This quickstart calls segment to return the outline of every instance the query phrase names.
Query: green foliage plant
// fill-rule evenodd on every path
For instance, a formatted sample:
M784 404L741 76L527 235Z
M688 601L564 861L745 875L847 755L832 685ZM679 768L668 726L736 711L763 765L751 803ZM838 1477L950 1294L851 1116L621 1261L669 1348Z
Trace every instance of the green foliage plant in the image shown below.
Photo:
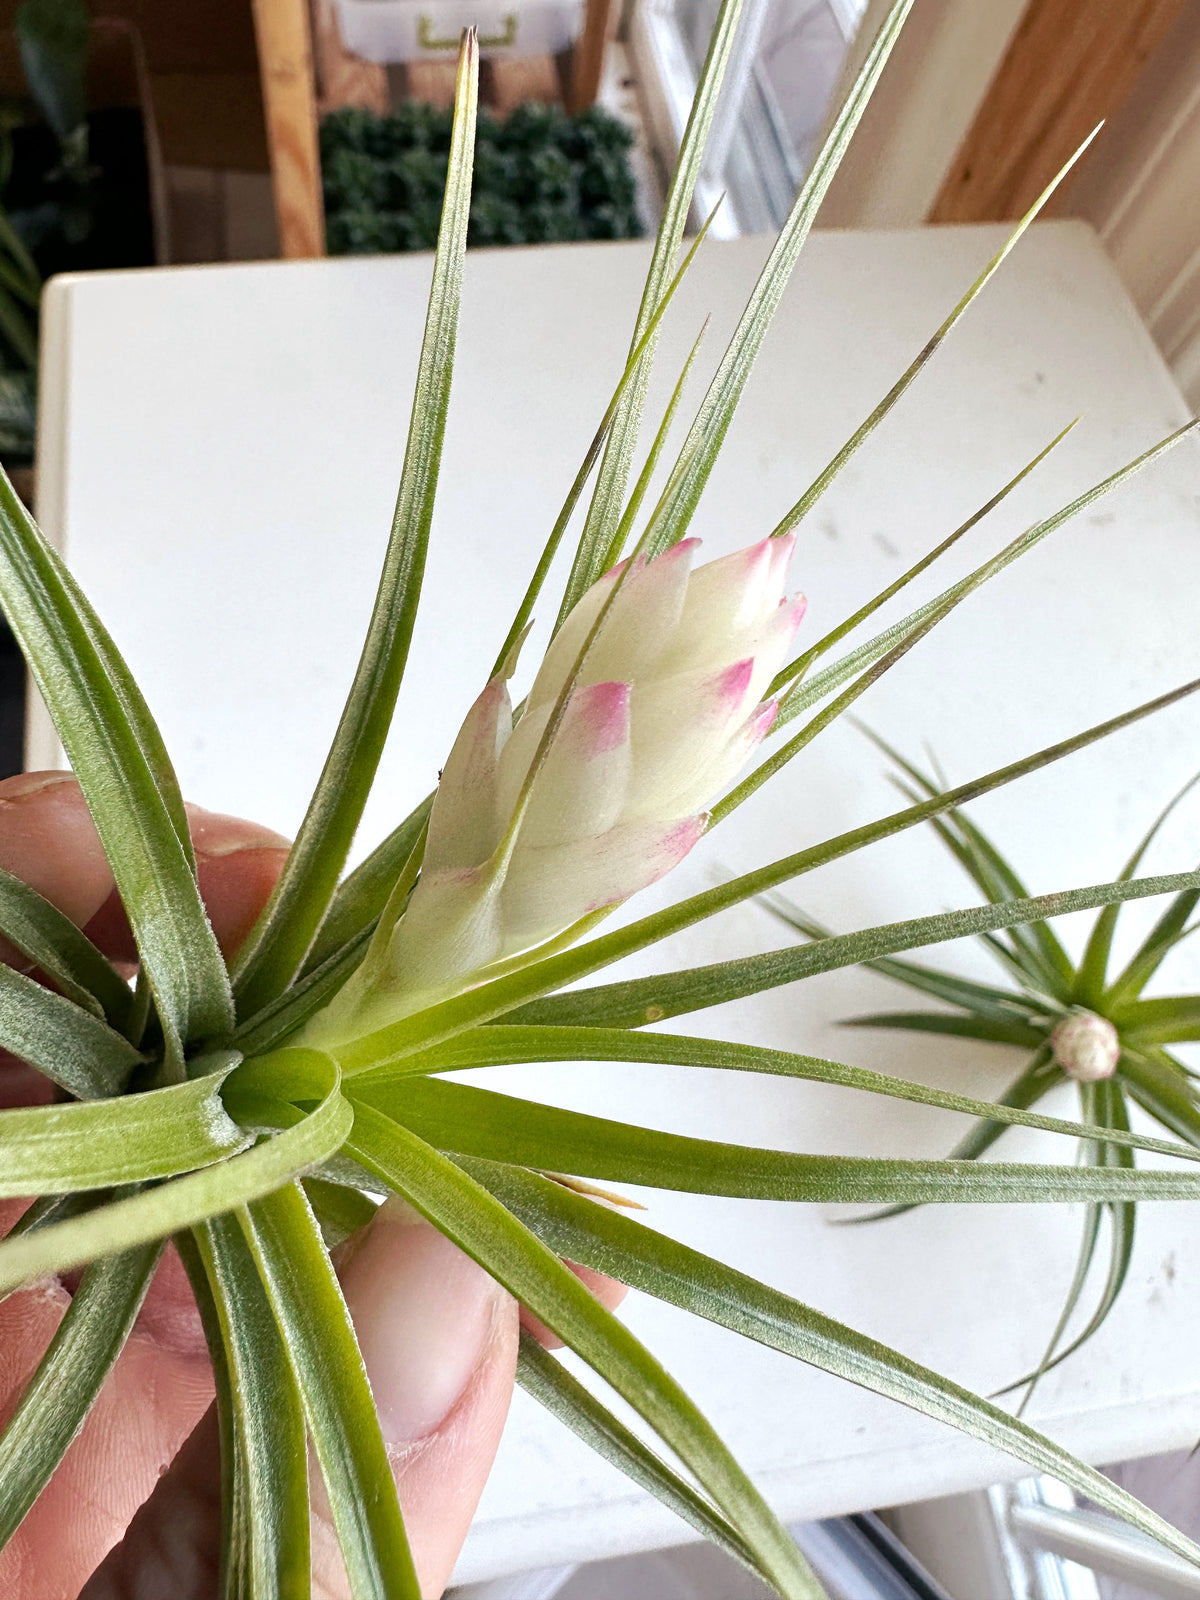
M1113 951L1121 906L1115 903L1100 910L1077 962L1045 917L1001 930L980 930L976 937L1007 978L1005 985L983 984L937 968L889 956L863 963L868 969L941 1002L946 1009L873 1013L852 1019L850 1026L980 1040L1021 1052L1023 1067L1000 1097L1000 1106L1028 1110L1061 1086L1074 1084L1087 1136L1080 1141L1079 1159L1088 1165L1134 1166L1136 1150L1110 1137L1129 1130L1135 1107L1171 1135L1200 1149L1200 1093L1195 1072L1169 1047L1200 1041L1200 995L1144 995L1166 959L1199 925L1193 918L1200 894L1186 887L1173 895L1128 959L1115 966ZM1086 1204L1076 1267L1042 1362L1009 1387L1024 1387L1026 1401L1039 1377L1081 1348L1101 1328L1124 1287L1133 1253L1137 1206L1134 1200ZM939 838L988 902L999 907L1029 897L1014 866L966 813L954 807L930 821ZM897 787L913 802L943 796L939 780L876 739L895 763ZM978 1120L950 1152L954 1159L976 1161L992 1148L1010 1125L992 1114ZM1121 869L1120 881L1130 881L1167 819L1198 781L1193 777L1158 815ZM1066 1336L1093 1269L1107 1217L1108 1258L1094 1307L1079 1329ZM809 938L828 939L828 933L778 894L765 902L780 919Z
M415 1600L418 1590L374 1404L322 1230L344 1237L386 1192L401 1197L489 1271L604 1382L595 1395L538 1346L524 1347L519 1380L566 1425L790 1600L819 1600L820 1585L746 1473L670 1374L563 1263L577 1262L942 1421L1065 1481L1198 1565L1200 1548L1105 1478L1007 1410L814 1309L543 1174L798 1202L1063 1201L1099 1205L1200 1197L1196 1145L1112 1127L1105 1143L1177 1157L1168 1168L821 1156L683 1137L525 1102L459 1080L462 1070L515 1061L671 1062L828 1082L1093 1140L1091 1124L935 1091L830 1060L643 1027L733 998L972 931L1031 928L1057 912L1200 891L1195 870L1002 901L634 981L570 987L630 953L1056 761L1196 690L1192 682L1052 746L612 929L604 914L776 774L943 616L1065 520L1172 447L1186 427L1036 525L906 620L838 649L906 579L798 655L791 655L798 608L782 599L790 539L812 502L914 379L1033 218L1027 217L830 467L758 546L692 573L688 529L761 343L814 217L911 4L893 4L779 238L655 501L648 490L683 390L681 380L635 478L635 445L658 327L699 240L678 263L707 130L735 36L739 0L724 0L664 211L625 369L467 723L452 744L444 781L358 868L342 876L404 676L428 546L450 392L470 198L479 57L473 35L464 37L429 308L390 544L360 664L320 779L271 901L230 969L204 916L179 786L146 702L88 600L0 476L0 598L57 727L108 856L141 957L132 988L61 914L22 883L0 878L0 929L53 986L0 967L0 1042L57 1084L60 1104L0 1112L3 1191L35 1202L0 1248L0 1295L47 1274L87 1268L64 1325L0 1436L0 1539L9 1537L45 1485L104 1382L167 1238L179 1240L211 1340L227 1497L219 1584L223 1600L305 1595L310 1443L356 1600ZM506 688L550 566L595 472L551 647L515 708ZM695 669L714 719L691 721L679 680ZM654 731L645 762L627 764L631 715ZM610 1408L609 1389L634 1409L656 1444L631 1431ZM753 591L751 643L728 605ZM714 688L707 655L725 640L730 650ZM576 807L594 807L592 835L578 837ZM702 752L711 794L693 783ZM751 770L730 788L735 756Z
M87 146L84 91L91 22L82 0L24 0L15 17L19 53L30 91L61 145L64 165L86 166ZM26 465L32 460L36 428L36 387L38 351L38 318L42 276L20 234L0 207L0 456L11 465ZM7 182L12 162L11 136L5 128L0 147L0 191Z
M12 465L24 465L32 461L36 430L36 395L40 300L42 281L40 272L4 210L0 206L0 458Z
M558 107L529 101L501 119L482 109L477 116L468 246L487 246L641 237L642 230L636 207L636 187L628 156L633 136L627 126L599 105L570 116ZM321 119L320 142L329 253L344 254L433 249L436 244L452 131L453 111L407 101L385 116L360 108L340 108Z

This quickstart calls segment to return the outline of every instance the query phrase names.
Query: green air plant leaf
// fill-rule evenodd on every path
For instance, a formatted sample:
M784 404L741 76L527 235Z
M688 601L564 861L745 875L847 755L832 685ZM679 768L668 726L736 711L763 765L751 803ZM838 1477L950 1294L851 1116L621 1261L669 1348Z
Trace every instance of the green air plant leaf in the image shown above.
M821 1600L821 1586L749 1477L677 1381L565 1263L577 1263L939 1420L1059 1478L1200 1566L1200 1549L1018 1417L811 1307L590 1200L589 1179L796 1204L1081 1203L1085 1230L1066 1309L1027 1385L1067 1357L1104 1322L1130 1271L1138 1200L1200 1197L1200 1091L1169 1046L1200 1037L1200 998L1144 993L1163 961L1196 926L1200 871L1143 871L1167 809L1114 880L1034 896L962 807L1192 695L1199 679L954 788L897 758L901 808L628 922L599 924L794 758L957 606L1055 530L1187 437L1191 422L1047 517L903 619L841 647L1031 475L1061 435L903 575L792 657L799 610L784 588L794 526L903 395L1029 226L1047 191L861 426L759 544L693 573L687 531L801 247L912 2L892 1L673 461L665 453L698 340L637 467L638 439L659 332L706 229L683 251L684 233L724 72L736 45L739 0L723 0L627 350L613 360L606 407L482 691L433 793L342 878L406 671L426 564L451 391L471 191L479 48L468 30L460 51L445 199L391 537L362 656L320 779L275 892L229 971L205 913L179 784L145 698L84 595L0 473L0 603L59 731L114 875L140 958L135 982L36 890L0 872L0 1046L43 1075L52 1102L0 1110L0 1200L31 1202L0 1245L0 1299L49 1274L84 1270L56 1334L21 1390L0 1396L0 1544L15 1533L80 1430L127 1338L169 1239L182 1255L210 1347L221 1448L220 1600L289 1600L312 1587L310 1455L317 1467L355 1600L417 1600L418 1580L362 1352L331 1256L395 1196L443 1232L568 1345L617 1399L593 1391L526 1334L518 1381L582 1440L788 1600ZM535 1062L607 1063L791 1078L934 1107L972 1119L948 1159L812 1154L675 1134L501 1094L456 1074ZM942 1009L881 1013L860 1022L1022 1049L1022 1067L997 1102L798 1052L658 1031L651 1025L862 963ZM779 886L927 822L976 886L966 909L831 934L777 896ZM578 989L575 982L762 896L790 928L787 947ZM551 644L524 702L501 701L549 572L595 474ZM40 282L0 213L0 335L28 365ZM916 949L970 936L1001 960L1004 978L981 984L909 958ZM1080 1142L1081 1162L980 1162L1010 1125ZM659 706L659 738L683 732L674 771L647 781L627 724L632 703ZM1156 923L1120 972L1109 971L1120 906L1168 896ZM1082 964L1074 965L1051 920L1090 909L1100 913ZM1081 1078L1079 1117L1044 1115L1039 1103L1072 1074ZM25 0L19 30L56 16L78 31L80 12L55 0ZM808 719L743 777L748 754L766 734L775 695L779 728ZM721 682L718 739L698 709ZM1096 1304L1081 1310L1103 1246L1108 1258ZM424 983L426 944L448 957ZM747 657L711 654L727 635Z
M0 1435L0 1546L7 1542L44 1487L78 1431L131 1330L162 1249L156 1241L91 1264L84 1273L52 1341Z
M893 0L855 81L835 119L776 242L679 455L680 472L673 475L646 528L645 549L654 554L683 538L712 470L762 342L822 202L910 11L912 0Z
M230 1031L233 1012L227 973L200 899L190 852L182 840L173 776L168 787L156 756L162 741L114 645L45 541L4 474L0 473L0 604L49 709L90 808L129 918L168 1047L164 1068L171 1077L183 1075L183 1045Z
M234 1054L224 1072L157 1091L66 1104L0 1111L0 1146L4 1151L4 1166L0 1174L0 1198L105 1188L163 1178L216 1163L245 1147L249 1138L225 1112L219 1093L221 1079L237 1062Z
M1023 1410L1041 1376L1081 1348L1103 1323L1118 1298L1127 1276L1133 1251L1136 1222L1136 1206L1132 1202L1087 1206L1076 1270L1061 1313L1038 1368L1012 1387L1026 1384ZM1061 1342L1083 1291L1096 1248L1101 1222L1107 1212L1110 1223L1110 1262L1102 1292L1085 1326L1065 1346ZM1092 1120L1099 1128L1124 1130L1128 1128L1128 1112L1121 1090L1111 1082L1083 1086L1084 1097ZM1106 1139L1096 1138L1085 1141L1086 1158L1096 1163L1132 1164L1132 1152Z
M678 1456L756 1554L756 1560L782 1594L799 1600L820 1599L822 1592L796 1548L704 1418L639 1342L593 1298L571 1271L467 1175L409 1131L372 1108L358 1104L350 1152L464 1249L585 1360L648 1422Z
M477 1027L422 1055L405 1058L394 1069L383 1068L365 1077L356 1092L370 1102L388 1106L402 1121L440 1104L474 1104L480 1111L507 1098L426 1076L486 1066L544 1061L573 1062L612 1060L750 1072L827 1083L979 1117L1004 1125L1026 1126L1079 1139L1091 1139L1093 1131L1089 1124L1041 1115L1015 1106L977 1100L830 1060L742 1044L626 1028L510 1026ZM1186 1160L1197 1159L1200 1153L1186 1145L1127 1130L1109 1135L1114 1144ZM473 1138L490 1136L488 1126L471 1127L469 1118L450 1123ZM444 1128L439 1136L428 1135L439 1147L456 1148ZM529 1115L559 1115L550 1108L533 1105ZM524 1138L519 1116L513 1130Z
M314 1218L299 1187L292 1184L260 1199L238 1217L259 1269L305 1411L354 1595L366 1600L421 1600L390 1466L348 1312Z
M648 333L669 280L682 240L703 160L707 136L738 27L743 0L722 0L671 180L636 321L631 349ZM636 442L656 341L652 331L645 361L639 365L632 382L618 401L586 520L559 613L558 625L603 569L612 548Z
M799 1202L912 1204L927 1201L1005 1202L1018 1198L1031 1202L1062 1199L1187 1198L1200 1193L1200 1174L1120 1168L897 1160L799 1154L679 1136L435 1080L414 1080L382 1086L364 1082L355 1092L356 1105L372 1104L439 1149L527 1166L537 1164L585 1178L726 1196Z
M530 1335L522 1331L516 1381L588 1445L609 1460L636 1483L645 1488L693 1528L762 1578L752 1553L731 1524L702 1496L648 1447Z
M62 1088L81 1098L114 1095L125 1086L134 1068L144 1059L126 1038L88 1010L46 988L33 979L0 964L0 995L5 1003L0 1011L0 1046L35 1066Z
M494 1163L464 1160L464 1169L499 1197L538 1236L571 1259L595 1267L622 1281L754 1340L914 1408L1013 1454L1062 1480L1194 1561L1196 1553L1187 1540L1096 1471L992 1404L877 1342L717 1261L606 1208L602 1208L539 1175Z
M158 1187L123 1196L90 1212L0 1242L0 1295L46 1273L66 1271L101 1256L172 1234L274 1192L284 1183L338 1152L351 1127L352 1112L340 1093L338 1075L332 1063L306 1051L304 1061L292 1061L300 1087L309 1066L307 1087L317 1106L296 1125L218 1164L171 1180Z
M219 1377L219 1410L228 1480L222 1563L223 1594L286 1595L306 1589L309 1573L309 1494L307 1448L303 1409L281 1333L236 1214L215 1219L192 1230L191 1258L193 1278L203 1274L205 1293L198 1297L209 1310L207 1330Z
M235 983L242 1016L270 1002L289 984L310 950L335 889L371 787L407 663L424 572L450 397L469 209L478 80L478 47L471 31L459 62L454 125L440 232L409 433L389 543L372 618L351 691L310 806L271 901L241 952Z
M131 1016L132 994L113 967L74 923L42 896L7 872L0 871L0 933L65 997L121 1030Z

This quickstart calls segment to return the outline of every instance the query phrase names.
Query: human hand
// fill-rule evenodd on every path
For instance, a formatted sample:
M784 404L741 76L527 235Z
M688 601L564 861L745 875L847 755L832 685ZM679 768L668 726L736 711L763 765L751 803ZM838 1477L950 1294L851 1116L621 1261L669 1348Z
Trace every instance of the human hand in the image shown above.
M145 1595L201 1600L215 1596L219 1555L220 1486L211 1372L200 1320L179 1257L169 1248L152 1282L137 1323L87 1421L49 1485L0 1556L0 1596L13 1600L138 1600ZM376 1400L424 1594L442 1594L494 1458L510 1400L516 1365L519 1307L484 1272L416 1215L391 1201L342 1251L337 1264ZM22 878L82 926L111 959L132 963L137 955L98 838L73 777L42 772L0 782L0 866ZM241 944L265 902L286 855L286 841L256 824L189 808L200 889L225 955ZM57 1279L29 1287L0 1302L0 1420L15 1403L69 1304L70 1289ZM313 1597L340 1600L349 1590L319 1489L313 1499ZM0 1105L30 1104L50 1097L48 1081L0 1052ZM618 1285L581 1273L611 1307L621 1298ZM0 1234L13 1225L25 1202L0 1203ZM0 942L0 959L26 966L17 952Z

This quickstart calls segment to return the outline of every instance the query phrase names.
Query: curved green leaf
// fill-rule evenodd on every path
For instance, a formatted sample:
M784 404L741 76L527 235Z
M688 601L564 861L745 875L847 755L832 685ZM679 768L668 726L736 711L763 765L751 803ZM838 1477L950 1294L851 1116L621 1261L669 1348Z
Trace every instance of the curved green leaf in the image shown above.
M1024 1410L1042 1376L1080 1349L1100 1328L1114 1306L1124 1284L1132 1257L1136 1224L1136 1205L1129 1203L1087 1207L1077 1267L1060 1316L1037 1370L1006 1386L1004 1392L1027 1385L1020 1409ZM1111 1219L1111 1240L1108 1269L1101 1295L1085 1327L1065 1345L1060 1344L1085 1286L1098 1235L1098 1220L1105 1209ZM1113 1080L1083 1087L1086 1104L1100 1128L1127 1131L1129 1126L1128 1112L1119 1086ZM1087 1146L1089 1159L1099 1164L1132 1166L1134 1158L1131 1150L1097 1137Z
M1151 1047L1135 1047L1124 1039L1119 1068L1123 1083L1138 1103L1162 1124L1190 1143L1200 1144L1200 1107L1197 1103L1196 1089L1187 1076L1165 1051Z
M1077 971L1076 985L1073 998L1077 1004L1094 1010L1104 995L1106 976L1119 909L1113 906L1102 912L1091 932ZM1120 874L1122 878L1132 877L1148 849L1177 806L1200 780L1199 772L1180 788L1154 820L1126 862Z
M0 868L0 933L69 999L121 1030L128 1019L133 1000L129 986L83 932L61 911L23 881Z
M1158 997L1123 1004L1112 1016L1123 1038L1139 1047L1176 1042L1188 1042L1200 1038L1200 995Z
M189 851L178 831L183 811L166 783L169 770L159 735L114 645L45 541L5 475L0 472L0 603L48 708L91 811L137 941L143 969L155 997L175 1072L182 1072L182 1044L227 1032L234 1020L226 970L199 895Z
M220 1097L220 1084L234 1062L221 1074L141 1094L0 1111L0 1198L62 1194L158 1179L210 1165L244 1148L248 1137L226 1113Z
M133 1070L144 1058L125 1037L71 1000L48 989L27 976L0 963L0 1046L29 1063L70 1093L82 1098L106 1097L119 1094Z
M933 821L935 831L977 887L992 901L1028 898L1028 890L1018 874L982 830L961 810L956 809ZM1074 980L1074 969L1063 946L1049 925L1039 921L1013 932L1023 977L1041 991L1067 1002ZM864 728L866 735L908 775L928 799L940 795L945 788L904 758L875 732ZM902 786L911 799L920 798ZM1133 874L1122 873L1122 880Z
M351 1319L313 1214L298 1184L290 1184L237 1213L275 1317L282 1346L299 1392L325 1483L330 1509L355 1600L420 1600L421 1593L412 1562L391 1467Z
M352 1110L339 1093L339 1078L335 1064L315 1051L289 1051L298 1095L317 1101L316 1108L296 1126L220 1163L64 1221L0 1242L0 1295L33 1278L66 1270L195 1225L265 1195L340 1150L352 1123Z
M1188 919L1200 901L1200 891L1189 890L1180 893L1162 914L1125 968L1118 976L1104 996L1104 1005L1107 1013L1118 1010L1139 996L1145 985L1158 969L1170 950L1193 930L1188 927Z

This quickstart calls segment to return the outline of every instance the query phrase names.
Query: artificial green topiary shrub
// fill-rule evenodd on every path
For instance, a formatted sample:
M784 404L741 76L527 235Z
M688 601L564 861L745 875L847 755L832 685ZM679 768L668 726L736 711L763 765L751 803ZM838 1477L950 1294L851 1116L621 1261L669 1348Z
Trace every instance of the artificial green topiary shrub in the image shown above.
M636 187L628 159L633 134L621 121L597 106L570 117L558 107L529 103L500 120L482 110L479 114L468 244L483 246L639 237L643 230L636 209ZM328 253L351 254L431 249L435 246L449 149L452 112L408 102L384 117L359 108L340 109L323 118L320 133Z

